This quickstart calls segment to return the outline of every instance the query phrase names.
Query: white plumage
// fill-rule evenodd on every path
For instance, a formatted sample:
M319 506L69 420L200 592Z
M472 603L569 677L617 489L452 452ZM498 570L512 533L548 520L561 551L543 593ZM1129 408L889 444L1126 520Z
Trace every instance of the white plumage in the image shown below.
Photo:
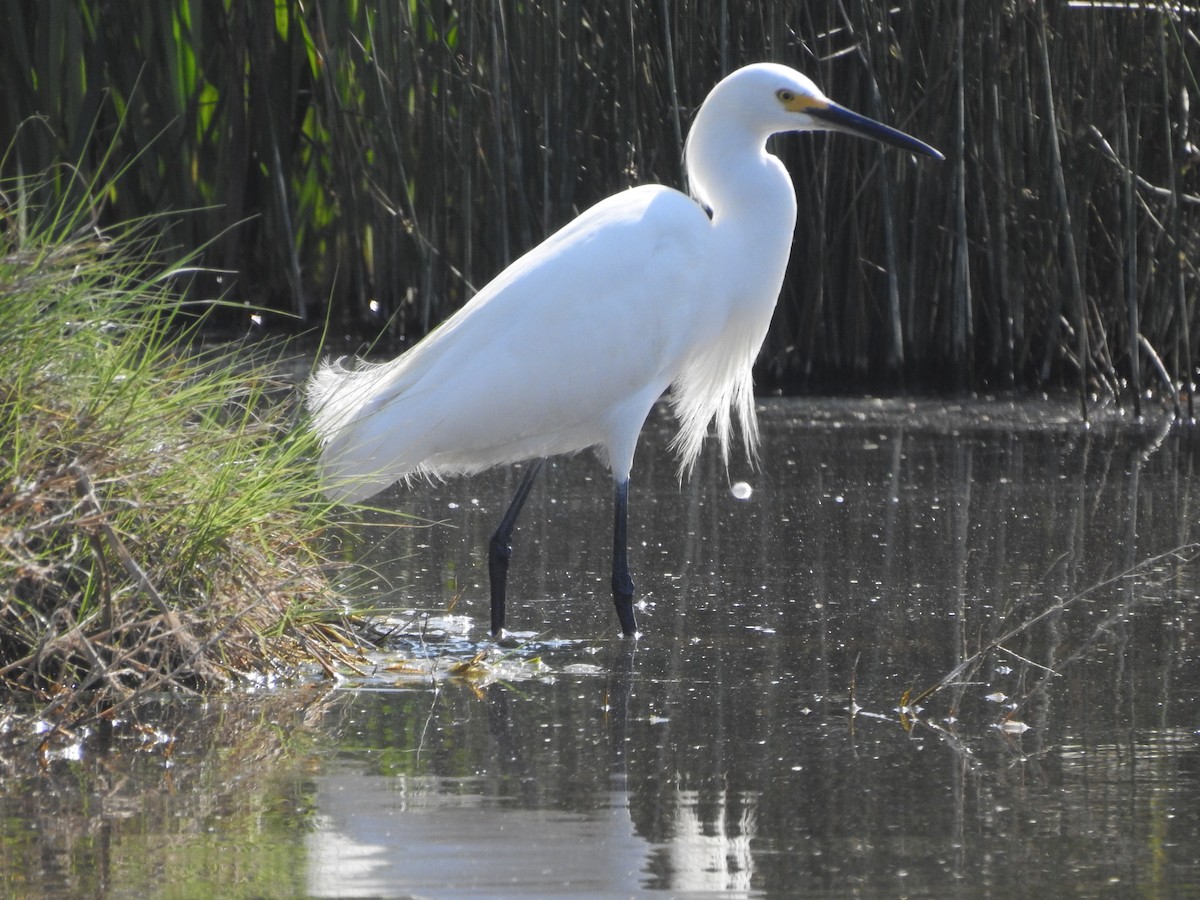
M758 64L735 71L712 90L696 116L687 141L686 165L692 197L662 185L638 187L604 199L512 264L418 345L390 362L347 369L338 362L324 364L307 386L313 426L321 439L324 476L332 498L359 501L397 481L421 475L446 476L595 447L611 469L618 491L618 526L624 539L624 495L640 430L652 406L669 387L680 430L674 442L682 470L692 467L711 423L726 454L737 415L747 453L754 454L757 432L752 399L751 367L766 334L785 273L796 216L795 194L784 166L765 150L766 139L775 132L818 129L851 131L936 156L928 145L832 104L805 76L780 65ZM503 524L493 541L493 565L500 544L506 571L508 535ZM633 593L627 574L614 565L614 595L619 581ZM521 491L506 519L509 532L525 495ZM493 570L493 629L498 631L496 574ZM503 620L503 584L499 585L500 624ZM632 631L632 611L621 625Z

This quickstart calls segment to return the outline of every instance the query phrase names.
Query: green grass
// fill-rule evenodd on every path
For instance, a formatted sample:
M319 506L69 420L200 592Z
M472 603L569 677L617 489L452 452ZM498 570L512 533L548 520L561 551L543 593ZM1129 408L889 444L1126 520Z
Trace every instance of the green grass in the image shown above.
M179 299L188 277L188 259L164 266L166 221L153 217L102 231L94 225L95 201L109 186L83 184L77 203L40 200L65 194L44 190L45 178L0 182L0 668L0 683L74 716L108 712L146 690L201 689L223 685L243 674L279 672L314 660L329 669L351 640L326 611L337 605L325 577L331 566L320 548L332 512L317 483L315 438L297 425L297 390L277 374L277 359L239 346L203 347L197 337L204 318L190 315Z

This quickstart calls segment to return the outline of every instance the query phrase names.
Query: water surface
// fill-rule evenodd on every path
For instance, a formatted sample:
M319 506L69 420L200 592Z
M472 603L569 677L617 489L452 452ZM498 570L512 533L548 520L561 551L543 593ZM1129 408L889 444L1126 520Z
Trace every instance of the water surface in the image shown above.
M617 897L1191 895L1200 892L1200 669L1197 659L1196 441L1187 430L1131 425L1108 413L1082 428L1073 406L863 400L766 402L760 468L732 459L727 471L711 448L682 486L666 446L673 430L665 414L651 418L636 460L629 526L642 636L621 640L609 593L611 481L589 455L547 464L514 537L508 621L520 645L498 648L487 639L486 541L520 476L517 470L391 491L380 502L395 511L351 523L352 551L385 579L370 595L390 643L341 685L224 699L180 716L174 728L213 737L161 751L91 753L6 782L5 866L34 889L86 889L116 895L204 888L226 896Z

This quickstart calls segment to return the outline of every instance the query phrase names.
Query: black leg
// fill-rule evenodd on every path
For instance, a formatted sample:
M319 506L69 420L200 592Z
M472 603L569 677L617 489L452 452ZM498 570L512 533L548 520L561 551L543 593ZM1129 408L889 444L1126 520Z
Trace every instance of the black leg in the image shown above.
M491 634L498 637L502 633L505 619L506 583L509 561L512 555L511 538L517 519L536 478L544 463L545 459L537 459L530 463L504 516L491 538L489 546L489 572L491 596Z
M613 568L612 583L613 597L623 634L629 637L637 633L633 604L634 587L629 571L627 545L628 480L616 484L615 491L614 514Z

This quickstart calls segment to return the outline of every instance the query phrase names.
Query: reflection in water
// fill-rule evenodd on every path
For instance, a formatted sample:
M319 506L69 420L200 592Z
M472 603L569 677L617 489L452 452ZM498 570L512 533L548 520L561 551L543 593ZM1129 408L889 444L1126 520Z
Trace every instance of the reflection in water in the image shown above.
M6 716L0 723L0 893L6 898L151 897L287 897L303 895L306 858L301 838L314 808L294 776L294 757L305 752L313 724L323 719L330 690L308 685L263 693L224 694L200 703L163 695L126 710L124 719L94 733L70 733L72 753L56 754L39 765Z
M352 770L344 774L326 773L317 779L317 803L322 812L306 842L309 849L309 893L315 896L392 896L398 892L440 896L508 896L531 893L553 896L566 887L573 893L636 892L646 843L633 835L624 796L614 792L608 808L581 813L516 806L471 790L471 784L413 777L383 778Z
M751 796L718 791L715 796L670 783L651 800L670 817L662 834L639 835L631 807L651 799L629 791L624 766L627 691L632 671L625 670L608 679L607 725L589 737L608 736L607 753L596 743L589 748L610 762L606 789L604 762L557 773L575 782L578 810L554 792L543 793L545 775L537 768L544 755L515 739L527 729L525 703L515 703L512 688L494 684L468 705L484 704L487 713L488 753L478 775L466 776L371 774L366 763L372 754L346 754L315 778L315 803L320 812L306 841L309 854L308 892L315 896L375 896L398 892L446 897L580 894L598 896L632 896L646 889L665 888L678 895L715 892L728 897L757 896L752 887L755 802ZM466 722L449 721L437 730L444 735L470 727ZM633 654L623 652L624 663L632 662ZM343 726L357 722L352 712ZM569 762L557 760L560 771Z
M548 464L515 537L508 617L529 639L523 648L501 651L487 641L486 541L520 473L504 472L394 492L396 508L439 524L431 527L353 526L354 550L391 579L373 602L425 627L398 636L375 674L354 679L322 702L292 768L223 766L178 755L152 779L126 777L115 759L62 760L32 778L8 782L0 845L6 872L35 873L33 860L54 858L62 880L103 858L103 879L70 882L76 893L145 893L149 877L228 897L249 873L255 895L371 896L872 896L1179 895L1200 881L1200 661L1197 656L1196 446L1189 432L1074 424L1074 408L1026 422L1022 408L991 403L964 408L866 401L766 405L762 471L708 457L681 487L668 454L669 421L653 418L640 449L630 517L632 560L645 604L639 641L620 641L608 587L609 476L588 457ZM457 677L449 670L484 647L493 658Z
M672 798L674 813L669 842L648 866L652 872L657 868L655 861L661 861L665 877L660 885L651 880L650 886L678 891L719 892L729 896L751 896L753 868L751 842L754 836L754 807L752 798L728 798L723 791L715 799L715 814L708 821L702 814L699 791L677 790ZM741 808L733 819L729 815L731 806Z
M1027 423L1019 408L994 405L965 409L867 402L827 406L780 403L766 407L763 471L737 466L727 475L712 456L681 489L665 447L670 423L652 420L639 461L630 528L645 609L637 652L601 664L609 679L564 677L487 689L490 744L465 753L472 768L459 786L531 809L554 808L608 817L627 806L610 793L609 777L628 788L628 832L644 844L636 881L644 889L748 896L794 890L941 893L950 887L1022 890L1031 884L1157 886L1196 876L1197 794L1196 665L1189 652L1196 614L1191 478L1196 454L1187 433L1076 426L1071 413ZM515 540L510 622L528 633L576 641L561 657L546 651L551 668L616 652L604 574L607 570L605 474L582 458L550 465ZM470 615L481 641L486 624L485 540L517 474L501 473L396 493L399 508L443 526L379 532L366 556L394 574L394 602ZM447 685L432 716L456 747L477 728L478 700L449 710ZM441 732L425 735L421 770L456 774L438 765ZM562 832L560 870L578 846ZM596 750L605 736L613 742L611 759ZM905 697L922 697L918 708L900 711Z

